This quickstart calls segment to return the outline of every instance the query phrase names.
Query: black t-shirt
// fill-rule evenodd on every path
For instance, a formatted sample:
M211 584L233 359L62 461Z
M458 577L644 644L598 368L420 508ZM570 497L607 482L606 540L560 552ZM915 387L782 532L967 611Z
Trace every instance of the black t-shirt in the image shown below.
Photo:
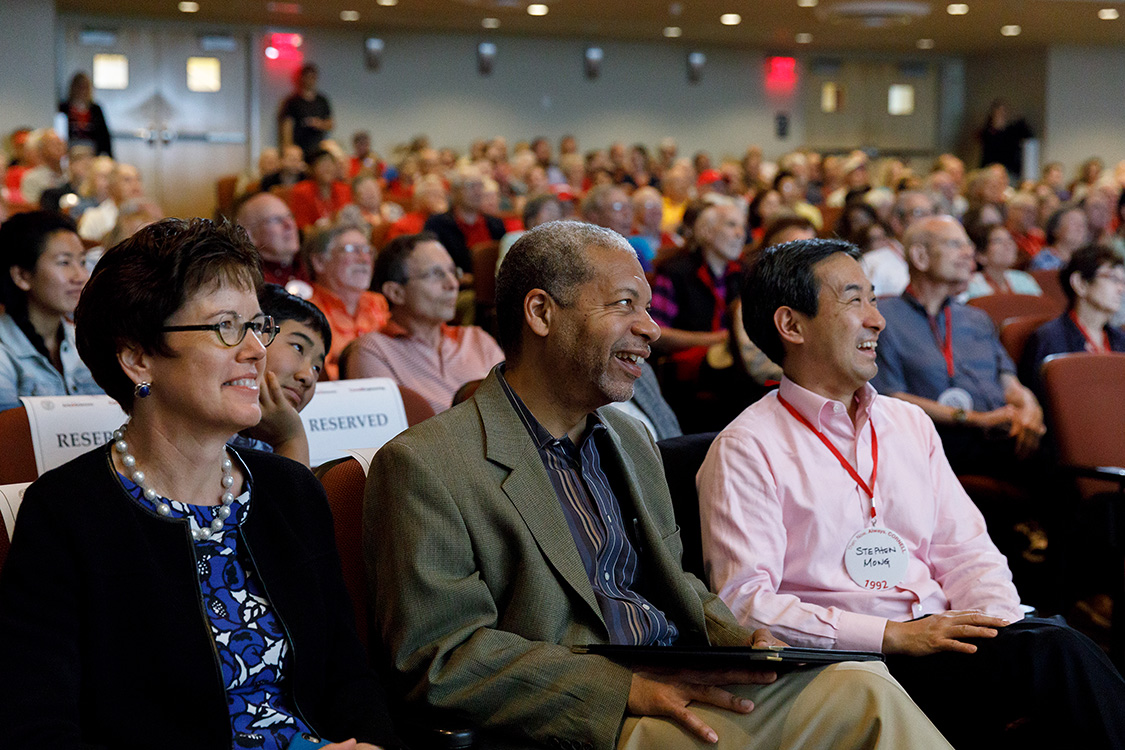
M331 117L331 107L326 97L318 92L312 100L306 100L299 93L294 93L283 102L279 114L279 121L289 118L293 118L293 137L294 143L302 148L307 162L319 146L326 135L326 131L304 124L307 117L314 117L326 119Z

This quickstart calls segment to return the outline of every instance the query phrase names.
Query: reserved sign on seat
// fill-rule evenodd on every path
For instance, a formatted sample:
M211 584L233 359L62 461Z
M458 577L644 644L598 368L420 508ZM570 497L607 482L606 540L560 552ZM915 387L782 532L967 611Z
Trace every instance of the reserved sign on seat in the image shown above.
M395 382L388 378L368 378L317 383L315 396L301 413L309 443L311 463L314 467L336 458L348 455L351 449L377 449L408 427L408 423L401 396Z
M116 401L106 395L78 395L70 396L24 397L20 399L27 411L38 474L42 474L112 440L112 432L126 422L126 416Z

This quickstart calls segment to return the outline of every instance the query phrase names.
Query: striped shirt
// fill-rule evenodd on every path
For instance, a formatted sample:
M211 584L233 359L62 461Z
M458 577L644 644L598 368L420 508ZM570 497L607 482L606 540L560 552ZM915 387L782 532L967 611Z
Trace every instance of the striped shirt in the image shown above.
M608 629L611 643L627 645L671 645L678 638L678 630L662 611L634 589L643 577L640 558L627 534L620 507L602 464L598 443L609 440L608 428L595 413L587 417L587 430L578 447L566 436L556 439L540 424L506 381L501 365L498 379L536 446L556 493Z

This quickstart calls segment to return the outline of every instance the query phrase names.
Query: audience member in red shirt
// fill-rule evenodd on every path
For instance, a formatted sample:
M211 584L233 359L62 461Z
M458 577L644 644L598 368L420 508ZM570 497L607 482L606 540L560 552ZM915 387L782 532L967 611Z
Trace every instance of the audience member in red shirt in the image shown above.
M424 229L434 233L458 266L466 274L471 274L472 264L470 248L481 242L498 241L505 233L505 227L500 219L483 213L481 205L484 191L484 180L478 169L470 167L458 171L451 181L451 199L453 209L445 213L433 215L426 220Z
M331 152L321 149L314 154L310 165L311 179L301 181L293 187L290 197L290 206L299 229L303 231L314 225L326 225L332 221L339 209L351 202L352 197L350 187L339 179L339 166Z

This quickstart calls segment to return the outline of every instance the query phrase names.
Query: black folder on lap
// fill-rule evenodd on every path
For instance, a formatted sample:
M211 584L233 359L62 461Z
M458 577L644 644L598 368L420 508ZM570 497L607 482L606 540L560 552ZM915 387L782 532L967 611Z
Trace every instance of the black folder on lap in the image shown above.
M883 655L877 652L837 650L790 647L753 648L748 646L720 647L636 646L601 644L573 645L571 649L573 653L601 655L626 666L657 669L731 670L736 669L771 671L785 671L805 667L813 667L848 661L883 661Z

